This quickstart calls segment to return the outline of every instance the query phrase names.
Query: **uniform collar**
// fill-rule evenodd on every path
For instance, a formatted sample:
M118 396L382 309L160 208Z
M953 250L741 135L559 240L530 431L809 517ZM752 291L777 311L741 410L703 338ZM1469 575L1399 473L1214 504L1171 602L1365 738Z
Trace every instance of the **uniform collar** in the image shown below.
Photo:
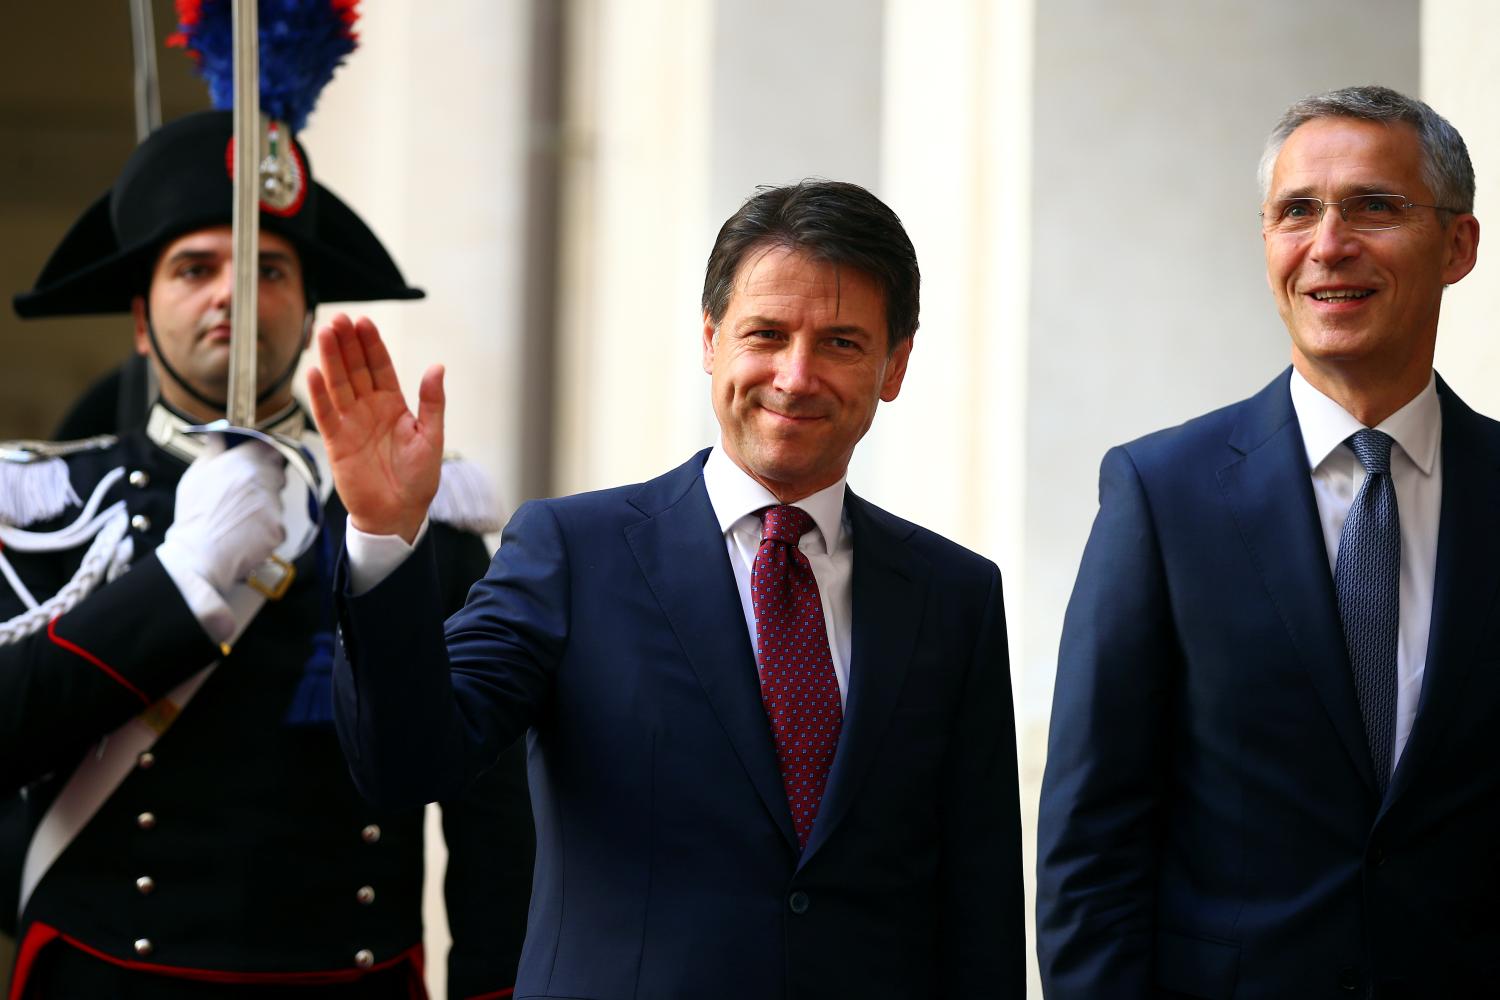
M159 447L185 462L190 463L206 448L203 435L186 433L188 428L198 426L197 422L183 415L159 400L151 409L146 426L147 436ZM300 441L308 425L304 413L295 400L284 410L258 425L259 430Z
M1302 434L1310 470L1315 470L1326 461L1333 452L1364 425L1333 400L1315 388L1294 367L1290 381L1290 394ZM1423 475L1430 475L1437 455L1441 434L1441 408L1436 389L1436 379L1434 374L1420 393L1374 428L1391 436Z
M726 534L741 520L748 517L759 521L759 512L766 507L777 505L781 502L762 485L753 479L725 453L721 443L714 447L705 463L703 473L706 491L722 532ZM828 552L837 552L843 538L843 513L846 477L841 477L837 482L792 504L804 510L812 516Z

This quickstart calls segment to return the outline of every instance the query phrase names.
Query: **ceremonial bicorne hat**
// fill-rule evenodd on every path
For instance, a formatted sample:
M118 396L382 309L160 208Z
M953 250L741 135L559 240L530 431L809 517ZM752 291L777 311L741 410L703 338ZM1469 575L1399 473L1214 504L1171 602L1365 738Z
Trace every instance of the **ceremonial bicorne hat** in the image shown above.
M193 230L231 223L234 160L232 109L194 113L158 128L135 149L111 189L96 200L66 234L46 262L32 290L13 297L15 311L22 318L128 312L134 297L145 293L155 258L168 241ZM319 302L418 299L424 292L408 285L384 246L353 210L313 177L306 151L295 137L323 85L352 46L352 4L326 3L283 6L306 18L305 7L322 17L343 17L339 32L322 31L345 47L320 53L327 65L316 85L276 88L276 79L307 80L305 64L278 76L263 41L261 100L272 119L263 139L260 227L290 240L302 258L312 298ZM210 10L228 2L199 4L174 38L196 58L219 107L232 107L227 17Z

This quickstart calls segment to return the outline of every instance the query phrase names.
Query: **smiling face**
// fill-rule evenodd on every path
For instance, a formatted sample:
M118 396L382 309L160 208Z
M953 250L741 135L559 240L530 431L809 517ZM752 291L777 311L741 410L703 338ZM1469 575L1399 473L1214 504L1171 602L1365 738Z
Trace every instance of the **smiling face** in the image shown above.
M1301 235L1264 233L1268 281L1292 340L1294 365L1312 383L1337 398L1325 385L1331 380L1388 386L1408 400L1426 385L1431 369L1443 287L1461 279L1474 265L1479 226L1472 215L1417 208L1409 210L1409 221L1398 230L1354 231L1331 206L1312 230ZM1300 126L1288 136L1275 161L1267 203L1306 196L1329 202L1364 193L1395 193L1421 205L1433 205L1433 196L1423 177L1423 151L1415 129L1402 122L1385 123L1346 118L1317 118Z
M226 399L228 390L230 304L233 284L231 227L225 226L193 231L170 242L161 252L153 269L149 293L149 317L166 360L198 392L212 399ZM273 233L260 232L257 374L259 391L263 391L286 372L303 348L307 308L300 257L288 241ZM136 351L152 358L164 400L180 410L205 420L223 415L208 412L161 369L160 362L152 354L146 326L148 320L145 301L138 297L133 303ZM286 406L291 400L290 379L274 397L260 405L263 416Z
M793 502L828 486L843 477L856 444L870 427L879 401L893 401L900 391L912 345L908 338L889 351L884 296L877 284L862 273L817 262L801 252L775 247L748 253L735 276L734 291L718 329L705 314L703 332L703 367L712 377L712 399L727 456L783 502Z

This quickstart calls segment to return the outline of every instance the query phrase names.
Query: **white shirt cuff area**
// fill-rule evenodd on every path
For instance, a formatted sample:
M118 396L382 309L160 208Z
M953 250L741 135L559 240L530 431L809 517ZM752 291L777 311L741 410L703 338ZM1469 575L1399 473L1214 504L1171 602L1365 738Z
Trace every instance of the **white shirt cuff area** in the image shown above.
M398 535L377 535L366 533L348 522L345 537L351 590L353 596L359 596L374 588L399 567L422 540L428 530L429 520L425 517L413 543L409 545Z

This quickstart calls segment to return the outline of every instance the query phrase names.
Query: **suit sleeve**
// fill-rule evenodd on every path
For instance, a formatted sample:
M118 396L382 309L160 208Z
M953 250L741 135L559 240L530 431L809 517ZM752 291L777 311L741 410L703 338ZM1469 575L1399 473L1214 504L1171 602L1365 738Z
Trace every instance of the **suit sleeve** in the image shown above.
M1100 506L1066 613L1059 656L1038 828L1037 921L1038 958L1045 991L1048 998L1154 997L1155 894L1160 851L1172 677L1180 661L1156 531L1139 474L1127 451L1116 447L1105 456L1100 473Z
M443 600L431 532L388 578L358 597L349 594L347 563L342 558L335 579L340 639L334 672L336 724L357 787L371 801L396 807L461 796L476 776L489 769L544 709L567 636L569 593L565 541L553 513L544 503L530 503L517 510L484 577L471 589L466 606L443 625Z
M530 897L534 836L525 771L525 741L517 740L464 794L442 802L443 831L448 853L444 893L452 942L448 956L448 995L456 1000L506 995L515 983ZM462 608L468 587L484 574L488 560L479 537L435 524L432 531L447 596L448 612Z
M137 562L128 573L96 590L72 609L31 635L0 648L0 795L74 761L83 749L139 713L180 682L219 657L219 648L208 638L155 556Z
M991 567L990 587L947 758L942 796L942 940L945 982L940 996L1024 998L1026 990L1026 958L1017 758L1004 606L999 571Z

